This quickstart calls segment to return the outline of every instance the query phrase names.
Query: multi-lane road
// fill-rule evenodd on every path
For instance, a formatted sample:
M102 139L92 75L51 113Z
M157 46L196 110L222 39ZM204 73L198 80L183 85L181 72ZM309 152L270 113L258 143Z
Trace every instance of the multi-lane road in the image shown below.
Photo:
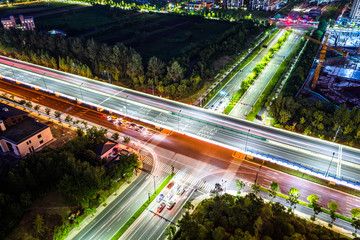
M344 146L339 153L339 144L334 143L246 121L215 113L196 107L165 99L101 82L61 72L43 67L1 57L0 62L0 73L3 77L56 94L66 96L72 99L77 99L89 104L103 108L157 125L177 131L181 133L236 150L247 151L256 154L262 154L301 165L320 173L325 173L335 151L335 157L330 169L330 176L336 176L336 164L338 156L342 156L342 162L341 177L350 181L357 182L360 176L360 150Z
M245 118L257 101L272 78L275 74L279 67L282 63L293 51L300 40L301 37L293 33L288 36L288 38L263 70L255 81L246 92L243 96L238 103L229 114L229 115L240 118Z
M280 192L286 194L292 186L300 190L300 200L305 201L308 195L315 193L321 198L319 202L324 208L329 201L336 201L339 205L338 213L349 216L350 209L360 206L360 198L337 191L266 167L266 163L260 170L257 165L231 157L234 151L190 137L183 134L174 133L169 136L156 134L150 138L132 130L127 129L111 123L98 112L89 110L78 105L63 100L55 96L50 96L39 91L28 89L17 84L12 84L0 81L0 89L10 94L16 95L54 109L60 111L72 109L66 113L90 122L95 122L100 125L116 131L120 131L136 139L140 139L157 154L157 159L153 173L156 177L155 182L157 187L171 171L171 166L175 167L176 174L174 180L187 190L183 196L175 196L176 208L170 211L165 209L158 215L154 215L159 203L152 203L148 208L122 236L122 239L164 239L164 232L167 225L176 222L181 215L183 205L186 201L202 194L207 193L214 188L214 183L222 183L225 190L235 193L237 188L233 180L238 179L246 181L248 186L244 191L251 191L249 185L257 179L257 183L267 188L272 181L277 181L280 185ZM108 239L129 219L142 203L146 201L148 192L153 192L153 178L143 173L135 181L97 216L75 236L76 233L70 235L76 239L89 239L93 240ZM144 168L150 170L153 164L150 158L144 157ZM352 227L347 223L336 220L335 224L351 231ZM299 205L298 209L311 215L312 210L303 208ZM328 215L318 216L323 219L328 221ZM165 189L162 193L166 195L169 190ZM143 155L147 153L142 151ZM265 194L265 198L269 197Z
M284 34L285 30L281 30L270 42L267 47L262 49L251 61L232 77L232 79L218 92L216 94L206 105L204 108L209 109L213 111L222 113L225 108L229 102L228 101L240 88L242 81L252 72L255 67L261 60L264 56L268 54L269 50L274 46L280 37Z

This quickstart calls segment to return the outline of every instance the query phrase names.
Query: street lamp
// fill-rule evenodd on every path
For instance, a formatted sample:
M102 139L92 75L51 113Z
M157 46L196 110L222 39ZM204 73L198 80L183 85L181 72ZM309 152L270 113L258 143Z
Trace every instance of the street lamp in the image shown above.
M124 105L126 114L127 116L127 98L129 97L128 94L125 98L125 107Z
M325 177L327 177L329 173L329 170L333 160L335 153L336 152L333 152L331 160L328 168L326 174L325 172Z
M82 87L83 83L81 83L79 87L80 91L80 93L83 101Z
M104 75L106 72L106 74L108 78L108 83L111 83L110 77L108 72L105 70L104 71Z
M46 88L47 89L48 89L45 81L44 78L45 72L42 76L42 79Z
M179 110L178 117L178 131L180 132L179 126L180 120L180 116L181 110Z
M247 148L248 138L250 130L249 128L247 134L246 138L245 151L246 154Z
M14 64L13 64L11 69L12 71L14 80L16 81L14 70L13 67L14 69Z
M152 174L154 182L154 192L156 195L156 185L155 178L156 176Z

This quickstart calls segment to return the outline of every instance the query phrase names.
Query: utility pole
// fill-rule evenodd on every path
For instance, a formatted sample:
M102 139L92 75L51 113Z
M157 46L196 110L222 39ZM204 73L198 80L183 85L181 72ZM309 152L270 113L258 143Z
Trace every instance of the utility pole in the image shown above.
M127 116L127 98L129 97L128 94L125 98L125 112Z
M83 100L82 86L83 84L82 82L79 87L82 99Z
M325 174L325 177L328 177L330 167L332 163L335 153L336 152L333 152L331 160L328 168Z
M46 89L48 89L45 81L44 78L45 72L42 76L42 79L44 83Z
M335 134L333 142L335 142L336 138L341 127L340 125L337 129L336 134Z
M247 148L248 138L250 130L249 128L247 134L246 138L245 151L246 154Z
M178 117L178 131L180 132L179 124L180 122L180 116L181 110L179 110Z

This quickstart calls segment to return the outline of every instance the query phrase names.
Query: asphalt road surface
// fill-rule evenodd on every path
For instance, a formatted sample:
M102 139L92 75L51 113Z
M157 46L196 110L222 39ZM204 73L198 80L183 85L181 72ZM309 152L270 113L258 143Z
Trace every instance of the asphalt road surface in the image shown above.
M234 179L241 179L247 183L246 191L251 191L250 186L255 180L264 187L268 187L272 181L277 181L280 186L279 192L286 194L292 186L300 190L300 200L306 201L307 196L314 193L320 197L319 204L326 208L328 202L334 201L339 204L339 213L348 216L350 215L350 209L360 206L360 199L354 196L276 171L266 167L267 161L260 170L259 165L233 158L233 151L216 145L181 134L175 133L169 136L156 134L151 137L145 137L139 133L113 124L101 117L101 113L72 104L54 96L47 95L39 91L28 89L16 84L8 84L0 81L0 88L10 94L17 95L60 111L71 109L68 113L103 126L126 134L143 141L157 153L158 160L154 172L157 187L171 171L171 166L175 167L176 175L173 180L187 190L182 196L176 196L176 208L170 211L165 209L158 215L154 215L159 203L153 203L128 230L121 238L128 239L164 239L165 228L169 223L166 219L174 223L181 216L183 203L201 194L207 194L214 187L215 183L221 183L226 191L236 191ZM143 172L138 179L131 184L127 190L118 196L116 200L110 205L77 235L75 239L109 239L128 219L147 198L149 192L153 192L153 178ZM349 230L353 229L349 224L336 220L335 223ZM144 163L146 169L151 169L152 163L151 159L145 157ZM313 210L298 206L297 209L311 214ZM166 195L169 190L165 189L163 193ZM325 220L329 217L324 215ZM265 199L268 194L264 194Z
M355 183L360 178L360 150L345 146L341 147L343 152L339 153L339 144L302 135L214 113L207 110L143 93L66 73L2 57L0 57L0 72L2 76L31 86L40 88L53 94L59 94L73 99L77 99L92 105L107 109L111 111L163 127L200 139L236 150L251 152L254 155L264 155L279 160L297 164L301 167L305 167L321 174L325 173L335 152L335 157L330 169L330 176L336 176L337 157L341 154L341 178L346 179Z
M297 35L292 33L281 47L263 70L258 77L246 92L244 95L230 113L229 115L240 118L245 118L255 104L274 75L283 61L283 60L287 58L295 48L299 41L301 37Z
M234 75L232 79L223 87L221 91L218 91L216 95L210 100L204 108L221 113L222 113L229 102L228 100L239 90L242 82L252 71L264 56L268 54L270 48L274 46L278 40L285 32L285 30L282 30L268 43L268 47L261 50L256 57L238 72Z

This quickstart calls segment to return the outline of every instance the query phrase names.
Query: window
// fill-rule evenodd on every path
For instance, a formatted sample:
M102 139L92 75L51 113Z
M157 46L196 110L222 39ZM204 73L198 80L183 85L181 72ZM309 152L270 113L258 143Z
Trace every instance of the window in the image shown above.
M29 142L27 140L26 144L29 145Z
M32 151L35 151L33 146L31 146Z
M31 154L32 150L29 146L29 151Z
M37 137L40 138L42 137L40 133Z
M31 143L31 140L29 140L29 143Z
M43 144L44 141L42 140L38 143Z

